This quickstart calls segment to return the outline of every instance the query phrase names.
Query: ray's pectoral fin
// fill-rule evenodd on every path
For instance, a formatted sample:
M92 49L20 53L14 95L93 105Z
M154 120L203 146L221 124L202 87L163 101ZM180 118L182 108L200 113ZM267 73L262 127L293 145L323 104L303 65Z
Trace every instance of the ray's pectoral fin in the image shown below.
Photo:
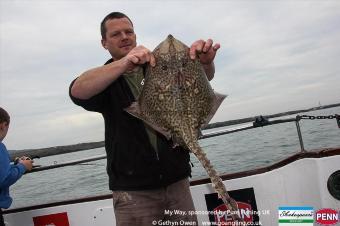
M130 114L135 117L143 120L142 115L140 109L139 103L137 102L132 102L132 104L128 107L123 110L127 112Z
M165 136L168 140L171 139L171 135L170 131L167 130L149 120L148 119L141 111L140 107L138 102L133 102L130 106L124 109L127 112L133 116L141 120L148 125L153 129L158 132Z
M209 114L204 121L201 127L201 128L207 125L213 117L215 114L217 110L223 101L227 96L228 95L221 94L214 91L215 97L213 101L213 105L211 110Z

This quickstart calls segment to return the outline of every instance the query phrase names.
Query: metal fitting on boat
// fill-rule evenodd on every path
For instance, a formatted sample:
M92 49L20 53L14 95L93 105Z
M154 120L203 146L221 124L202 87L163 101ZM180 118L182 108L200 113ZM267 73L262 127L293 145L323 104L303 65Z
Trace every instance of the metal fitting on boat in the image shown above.
M338 170L334 172L329 176L327 183L327 187L329 192L335 199L340 200L340 170Z
M336 114L335 113L335 118L337 122L338 127L340 128L340 115Z
M261 115L256 117L255 116L255 121L253 122L253 126L256 127L260 127L260 126L262 127L266 125L269 125L270 123L268 119L268 118L265 117Z

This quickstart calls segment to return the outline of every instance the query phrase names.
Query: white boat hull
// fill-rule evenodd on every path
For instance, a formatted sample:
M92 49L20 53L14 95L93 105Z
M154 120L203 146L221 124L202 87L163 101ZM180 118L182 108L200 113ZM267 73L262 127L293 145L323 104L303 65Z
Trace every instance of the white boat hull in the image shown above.
M340 170L340 149L336 149L336 153L330 156L318 157L303 157L302 159L294 160L275 169L268 167L269 171L263 170L264 172L251 175L240 176L234 175L234 179L225 180L224 182L232 197L245 194L247 198L241 202L248 204L240 215L249 217L245 211L247 208L252 211L257 210L258 215L261 225L278 225L278 208L282 206L308 206L312 207L316 210L324 208L330 208L340 211L340 201L331 196L327 188L327 181L330 175L336 171ZM58 203L42 206L30 207L5 211L4 219L8 226L51 226L111 226L115 225L115 219L112 204L112 200L109 195L104 198L94 198L76 201L66 202L64 204ZM191 185L191 190L197 212L200 225L204 225L204 222L210 222L207 212L213 210L213 202L216 195L210 184L206 184ZM69 224L53 223L53 217L60 220L68 221ZM220 215L215 219L225 220L225 215ZM210 202L210 208L206 203ZM252 216L254 220L258 216ZM47 220L50 216L50 222ZM192 182L196 184L200 182Z

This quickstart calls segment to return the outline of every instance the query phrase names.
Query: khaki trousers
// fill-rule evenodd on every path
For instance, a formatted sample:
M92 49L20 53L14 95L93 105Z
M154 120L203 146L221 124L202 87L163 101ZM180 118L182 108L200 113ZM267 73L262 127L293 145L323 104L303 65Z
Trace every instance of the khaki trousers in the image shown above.
M187 222L191 225L198 225L196 216L191 211L195 210L190 191L189 179L183 179L164 188L154 190L132 191L113 191L113 203L117 226L142 226L165 225L184 225L182 223Z

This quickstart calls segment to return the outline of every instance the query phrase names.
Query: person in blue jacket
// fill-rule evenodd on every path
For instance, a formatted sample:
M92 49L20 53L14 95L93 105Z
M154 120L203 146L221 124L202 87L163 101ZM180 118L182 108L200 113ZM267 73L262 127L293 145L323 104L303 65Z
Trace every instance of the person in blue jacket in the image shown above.
M10 121L10 117L8 113L4 109L0 107L0 222L0 226L4 226L4 220L2 215L2 211L1 209L5 209L9 208L12 202L12 199L9 194L9 187L15 183L26 171L32 170L32 165L33 161L27 157L24 156L20 158L17 164L10 164L10 157L5 145L1 142L7 134L9 126Z

